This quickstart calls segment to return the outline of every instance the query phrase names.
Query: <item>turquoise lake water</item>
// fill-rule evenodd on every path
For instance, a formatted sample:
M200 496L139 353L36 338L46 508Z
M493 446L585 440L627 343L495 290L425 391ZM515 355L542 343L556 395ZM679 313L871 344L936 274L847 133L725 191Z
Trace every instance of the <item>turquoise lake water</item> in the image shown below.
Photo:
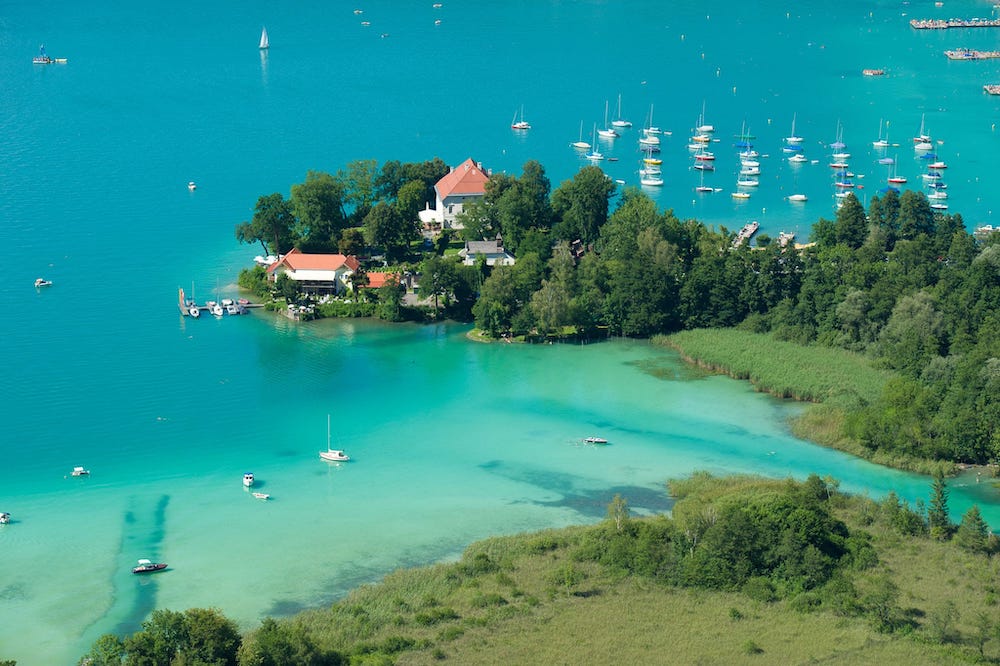
M568 144L602 120L606 99L637 126L602 152L619 160L601 164L611 177L637 183L637 130L653 105L654 123L674 133L663 141L665 187L651 193L663 208L733 229L754 218L768 232L806 232L817 217L834 215L827 149L840 123L865 195L885 183L871 143L886 126L900 174L919 180L911 140L923 118L948 169L950 205L971 226L993 222L999 99L982 94L982 83L1000 82L1000 61L949 63L940 52L957 46L997 49L1000 30L913 32L909 17L988 16L990 2L948 2L940 9L886 2L842 2L830 9L711 2L668 10L652 2L395 3L331 3L156 6L55 1L44 6L3 2L0 23L0 240L8 256L0 297L4 312L0 505L16 522L0 528L0 656L26 664L73 663L102 632L132 632L153 608L219 607L243 626L326 602L393 569L457 556L469 542L486 536L598 520L617 491L640 513L666 510L664 481L697 469L802 477L811 472L836 476L845 489L879 496L893 489L911 502L928 495L928 480L885 469L794 439L784 424L797 407L755 393L744 383L692 374L669 353L638 342L532 347L470 344L463 326L385 326L370 322L320 322L299 326L260 312L244 318L184 320L174 306L178 286L200 299L236 294L235 277L261 249L237 245L232 232L262 194L287 191L311 169L335 171L352 159L477 161L496 171L518 172L527 159L539 159L555 186L583 164ZM725 191L697 199L686 138L703 108L717 135L717 172L706 179ZM764 159L761 189L741 205L729 199L737 164L731 139L746 122ZM951 507L956 516L977 501L993 526L1000 524L1000 504L971 479L952 484ZM793 118L812 163L793 169L779 152ZM170 572L137 581L128 570L142 556L170 563ZM329 413L335 445L354 459L341 467L321 462ZM255 501L239 483L249 469L272 501ZM510 118L522 104L533 129L523 136L509 131ZM39 43L66 65L32 66ZM594 433L612 440L608 447L584 446L580 439ZM273 45L265 56L256 47L262 24ZM90 478L67 477L75 464L92 469ZM885 67L886 77L862 78L865 67ZM783 200L792 191L810 196L805 206ZM39 275L55 282L48 290L31 288Z

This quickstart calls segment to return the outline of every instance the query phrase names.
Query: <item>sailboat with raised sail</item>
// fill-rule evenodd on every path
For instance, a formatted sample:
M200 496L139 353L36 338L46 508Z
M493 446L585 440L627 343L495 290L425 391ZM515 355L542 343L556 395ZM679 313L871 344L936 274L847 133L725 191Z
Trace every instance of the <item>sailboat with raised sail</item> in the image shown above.
M577 149L585 150L589 150L591 148L591 144L582 140L583 119L580 123L580 129L579 140L571 144L571 146Z
M520 118L516 112L512 120L511 127L514 130L524 131L531 129L530 123L524 120L524 110L522 105L520 109Z
M327 424L327 451L319 451L320 458L327 461L336 462L345 462L351 459L341 450L333 450L330 446L330 416L328 413Z
M604 129L598 130L597 135L605 139L616 139L620 134L608 123L608 115L609 103L606 99L604 119Z
M262 32L260 37L259 48L263 50L269 49L269 39L266 27L262 27Z
M628 120L622 118L621 105L621 93L618 96L617 112L615 120L612 121L611 126L617 128L625 128L632 127L632 122Z

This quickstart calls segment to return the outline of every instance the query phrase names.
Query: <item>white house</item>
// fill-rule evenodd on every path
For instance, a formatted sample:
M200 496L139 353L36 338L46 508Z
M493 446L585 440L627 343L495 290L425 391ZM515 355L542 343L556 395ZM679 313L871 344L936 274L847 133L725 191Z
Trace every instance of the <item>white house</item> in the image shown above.
M356 257L339 254L306 254L294 248L266 269L270 281L275 281L279 275L284 274L298 283L304 292L318 294L343 294L349 287L350 277L358 270L360 263Z
M475 265L479 256L485 256L487 266L504 265L514 265L516 258L503 248L502 239L499 238L487 241L467 241L464 248L459 251L459 255L462 259L463 264L468 265Z
M420 220L425 228L461 228L461 224L456 222L456 218L463 210L465 205L473 201L481 200L485 195L485 188L490 175L483 170L481 165L469 158L438 181L434 186L436 197L435 208L429 208L419 213Z

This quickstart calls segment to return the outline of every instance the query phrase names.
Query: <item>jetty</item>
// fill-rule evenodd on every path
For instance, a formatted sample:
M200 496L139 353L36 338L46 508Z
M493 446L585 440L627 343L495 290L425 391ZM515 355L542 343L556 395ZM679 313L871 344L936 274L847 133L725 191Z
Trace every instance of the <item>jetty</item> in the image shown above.
M1000 51L985 51L963 48L951 50L945 51L945 55L952 60L974 60L995 59L1000 58Z
M964 19L953 18L949 19L914 19L910 21L911 28L922 30L929 29L938 30L954 28L991 28L1000 27L1000 19L986 19L980 18Z
M991 95L1000 95L1000 84L987 84L983 86L983 91Z
M733 248L737 248L745 243L756 233L759 228L759 223L756 221L752 221L743 226L743 227L737 234L732 243Z

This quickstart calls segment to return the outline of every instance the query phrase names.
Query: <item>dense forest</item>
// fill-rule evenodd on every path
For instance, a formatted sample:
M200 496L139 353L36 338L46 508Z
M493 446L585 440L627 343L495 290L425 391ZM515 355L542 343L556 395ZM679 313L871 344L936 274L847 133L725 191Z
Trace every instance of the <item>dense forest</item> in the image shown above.
M803 482L740 476L721 478L700 473L668 483L675 502L671 516L634 517L625 498L616 495L608 505L606 520L595 525L491 539L471 546L460 561L394 573L381 584L360 589L329 607L305 612L287 620L265 619L259 628L243 636L218 610L157 611L131 636L103 635L79 663L91 666L210 664L248 666L427 663L449 659L455 663L651 663L660 649L670 649L677 663L731 663L738 657L769 653L768 663L840 660L849 663L933 663L985 661L1000 658L1000 624L997 620L996 555L1000 545L973 506L957 526L949 522L945 481L935 478L928 507L911 507L892 494L879 501L840 494L835 481L813 475ZM572 624L602 627L579 637L560 628L563 615ZM968 577L960 586L933 569L940 558L948 562L951 573ZM895 660L880 652L892 643ZM671 622L683 608L684 623Z
M399 290L390 285L348 307L329 304L327 314L376 315L386 319L442 315L472 321L485 336L562 337L647 336L695 328L736 327L769 334L776 340L858 351L893 376L876 400L858 397L850 409L849 434L869 448L925 458L983 464L1000 458L1000 402L1000 237L978 239L967 231L960 215L937 214L920 191L890 192L871 198L868 210L851 194L831 219L818 219L805 246L783 246L761 233L752 244L734 245L735 231L717 229L658 210L654 202L636 188L620 192L598 167L585 167L553 191L540 163L527 162L521 175L492 174L484 200L466 207L457 239L449 239L450 230L422 242L416 213L433 199L433 185L448 169L441 160L413 164L357 162L335 175L310 172L305 182L292 187L289 200L276 193L259 198L252 220L236 226L237 237L277 254L295 246L308 251L334 251L378 258L367 266L418 274L419 294L435 304L421 313L401 307ZM514 266L462 266L455 255L455 241L499 236L518 260ZM240 283L266 292L261 268L242 275ZM279 292L287 300L297 298L294 285L279 283Z

